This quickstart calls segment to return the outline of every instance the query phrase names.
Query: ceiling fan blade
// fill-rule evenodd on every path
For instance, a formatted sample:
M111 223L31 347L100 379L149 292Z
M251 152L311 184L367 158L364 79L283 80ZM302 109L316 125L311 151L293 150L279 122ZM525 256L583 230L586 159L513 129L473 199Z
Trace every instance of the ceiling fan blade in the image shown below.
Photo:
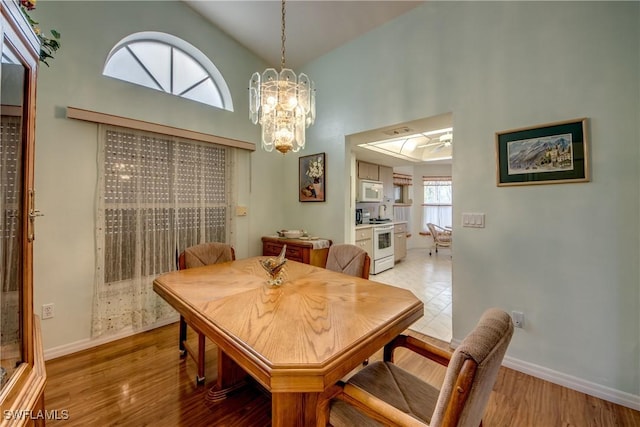
M418 147L429 147L434 146L443 145L443 143L438 141L434 141L436 142L431 142L426 144L422 144Z

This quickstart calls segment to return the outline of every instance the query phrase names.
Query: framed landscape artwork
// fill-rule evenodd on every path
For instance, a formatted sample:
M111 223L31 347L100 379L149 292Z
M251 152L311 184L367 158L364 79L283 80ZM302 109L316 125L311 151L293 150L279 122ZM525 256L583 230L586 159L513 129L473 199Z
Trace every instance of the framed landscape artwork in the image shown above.
M315 155L304 156L299 158L299 202L322 202L326 201L326 172L325 153L313 154Z
M499 132L496 132L497 186L503 186L580 182L589 182L588 140L587 133L587 118L571 120Z

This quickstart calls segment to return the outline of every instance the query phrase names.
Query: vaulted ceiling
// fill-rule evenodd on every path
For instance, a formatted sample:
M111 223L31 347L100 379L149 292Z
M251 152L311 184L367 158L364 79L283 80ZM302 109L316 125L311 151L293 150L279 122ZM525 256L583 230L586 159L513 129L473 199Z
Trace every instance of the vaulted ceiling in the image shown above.
M295 71L308 62L353 39L409 11L424 1L359 1L340 0L335 1L290 0L286 4L286 65ZM279 69L281 56L281 2L272 0L252 1L237 0L231 1L182 0L216 26L271 65Z

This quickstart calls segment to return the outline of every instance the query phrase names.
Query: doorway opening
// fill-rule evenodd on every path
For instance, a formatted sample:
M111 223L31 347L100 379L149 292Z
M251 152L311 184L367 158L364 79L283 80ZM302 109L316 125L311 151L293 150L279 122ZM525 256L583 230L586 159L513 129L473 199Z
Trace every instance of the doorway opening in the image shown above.
M346 136L346 164L350 166L351 209L350 218L356 218L356 208L361 214L365 211L378 212L379 208L371 203L361 203L357 200L358 166L362 163L379 166L380 170L392 168L394 176L398 176L397 185L394 179L391 191L384 190L385 197L381 203L385 208L394 224L406 223L406 255L396 261L394 267L373 275L370 279L410 290L425 303L424 316L410 328L450 343L452 336L452 264L451 247L429 255L433 242L426 225L434 209L433 204L428 195L432 188L427 184L436 178L449 181L449 191L453 188L452 172L453 150L455 135L452 112L438 115ZM448 208L434 208L438 211L449 211L449 220L439 226L453 226L451 198ZM355 242L355 228L352 224L351 243ZM362 224L355 227L367 226Z

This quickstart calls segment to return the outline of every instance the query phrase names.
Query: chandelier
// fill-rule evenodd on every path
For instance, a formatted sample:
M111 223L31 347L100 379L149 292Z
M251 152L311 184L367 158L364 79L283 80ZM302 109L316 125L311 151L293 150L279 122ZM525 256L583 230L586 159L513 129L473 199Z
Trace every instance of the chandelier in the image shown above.
M281 69L279 73L273 68L268 68L261 74L257 72L252 75L249 88L250 118L253 124L260 124L262 128L261 140L263 149L270 152L274 149L284 154L290 151L296 152L305 147L305 129L315 122L315 89L314 84L305 73L301 73L298 77L292 70L285 67L285 0L282 3L281 40Z

